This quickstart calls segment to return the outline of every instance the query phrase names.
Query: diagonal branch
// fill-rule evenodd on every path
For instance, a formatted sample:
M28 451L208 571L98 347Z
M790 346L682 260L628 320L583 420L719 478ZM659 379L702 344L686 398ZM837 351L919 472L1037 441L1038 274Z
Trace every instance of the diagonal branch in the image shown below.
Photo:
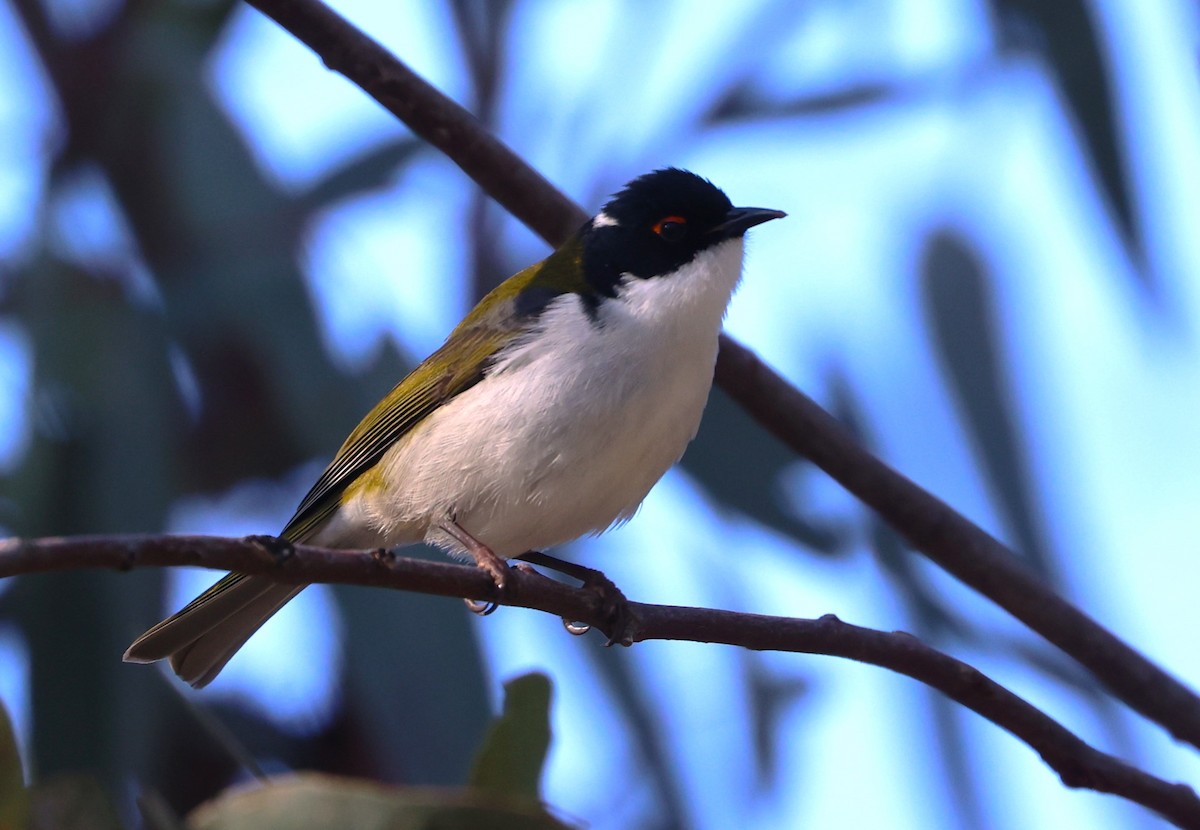
M997 604L1086 667L1126 704L1168 730L1175 737L1200 748L1200 700L1193 691L1050 589L1022 565L1014 553L988 533L863 449L840 423L731 338L723 335L715 380L765 428L838 481L932 561ZM554 246L586 220L586 214L483 127L466 110L437 91L375 41L317 0L246 0L314 50L327 65L362 88L421 137L445 153L506 209Z
M912 678L939 691L1025 742L1055 771L1066 786L1113 794L1154 810L1181 827L1200 827L1200 798L1186 785L1168 783L1093 747L1040 710L975 669L902 632L884 632L847 624L830 615L812 621L707 609L630 603L634 640L682 640L733 645L753 649L835 656L879 666ZM0 541L0 578L26 574L98 568L128 570L138 567L187 565L262 575L290 584L335 583L383 587L478 600L501 600L490 577L479 569L462 565L397 557L378 551L350 551L298 546L285 558L274 555L254 541L194 536L103 536ZM513 569L502 600L507 605L535 609L602 628L604 624L601 599L594 591L571 587L541 575Z

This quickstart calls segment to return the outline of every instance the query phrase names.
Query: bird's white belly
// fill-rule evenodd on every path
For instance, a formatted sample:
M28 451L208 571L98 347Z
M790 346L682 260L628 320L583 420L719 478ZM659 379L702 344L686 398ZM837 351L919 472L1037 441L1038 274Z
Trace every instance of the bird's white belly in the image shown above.
M386 478L394 483L373 499L370 511L381 526L424 526L448 516L503 557L549 547L608 527L632 516L653 485L680 456L696 431L707 398L715 355L715 339L686 365L670 367L630 354L592 365L547 348L521 365L487 378L446 405L386 459ZM435 532L430 541L455 547Z
M678 376L665 378L626 368L618 378L601 373L560 379L553 389L537 381L545 371L531 365L506 378L498 390L485 380L425 425L417 450L399 453L392 469L405 480L402 497L386 499L382 513L419 519L452 516L462 527L502 556L513 556L531 549L543 549L607 527L631 516L654 484L681 455L696 431L707 395L712 362L708 359L708 379L693 373L686 384ZM435 535L431 540L445 545L448 541Z

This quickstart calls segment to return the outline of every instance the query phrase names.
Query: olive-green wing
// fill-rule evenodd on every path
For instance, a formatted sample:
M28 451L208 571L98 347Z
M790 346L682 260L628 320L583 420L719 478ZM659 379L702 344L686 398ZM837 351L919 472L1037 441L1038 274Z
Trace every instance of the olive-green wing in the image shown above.
M478 383L497 351L530 326L549 302L559 295L588 290L582 278L581 245L577 235L549 256L501 284L484 298L451 334L444 345L422 363L373 408L346 441L304 499L281 535L297 543L309 537L335 510L346 487L379 461L384 452L439 406Z
M476 326L465 330L456 330L445 344L424 361L385 396L366 416L349 436L303 500L281 535L292 541L302 541L310 536L335 510L346 487L377 462L390 447L441 405L470 388L481 380L491 357L514 335L511 331L489 326Z

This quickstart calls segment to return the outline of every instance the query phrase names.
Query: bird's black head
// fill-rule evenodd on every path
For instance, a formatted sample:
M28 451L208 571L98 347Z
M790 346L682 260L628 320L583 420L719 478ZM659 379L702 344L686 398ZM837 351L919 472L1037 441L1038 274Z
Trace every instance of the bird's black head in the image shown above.
M706 249L729 239L740 237L753 225L783 216L783 212L754 208L734 208L724 192L702 177L678 168L665 168L639 177L614 196L582 231L584 276L591 287L600 295L615 296L617 284L625 274L644 279L671 274Z

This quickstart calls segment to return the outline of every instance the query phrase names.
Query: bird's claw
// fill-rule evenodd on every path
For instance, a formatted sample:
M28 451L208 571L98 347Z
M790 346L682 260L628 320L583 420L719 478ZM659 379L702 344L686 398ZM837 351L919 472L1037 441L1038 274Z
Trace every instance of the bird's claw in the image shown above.
M475 600L464 598L464 603L470 612L481 617L487 616L495 612L499 606L498 602L492 601Z
M371 556L374 561L381 566L389 568L395 565L397 557L393 549L380 547L372 551Z
M251 535L244 537L243 541L253 545L270 555L274 560L276 564L281 564L295 555L295 549L292 542L282 537L262 534L264 535Z
M566 617L562 617L562 623L565 630L570 634L574 636L581 636L587 634L591 629L590 624L572 620Z

